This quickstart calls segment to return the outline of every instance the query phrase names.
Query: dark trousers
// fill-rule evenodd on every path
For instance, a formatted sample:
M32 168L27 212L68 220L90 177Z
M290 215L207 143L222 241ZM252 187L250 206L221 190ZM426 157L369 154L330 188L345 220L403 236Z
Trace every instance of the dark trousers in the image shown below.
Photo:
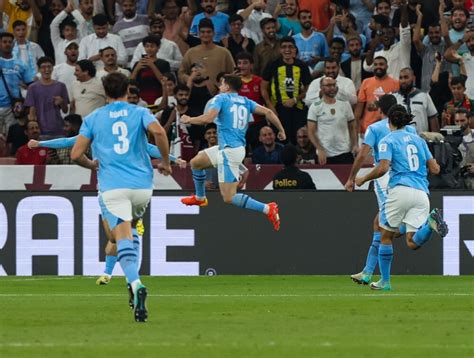
M295 107L289 108L285 107L281 104L277 104L276 109L280 120L285 130L287 138L287 142L290 142L295 145L296 143L296 134L297 130L306 125L307 121L307 113L306 109L299 109Z
M354 161L354 157L352 153L350 152L346 153L344 153L340 155L332 157L328 157L327 160L327 164L352 164Z

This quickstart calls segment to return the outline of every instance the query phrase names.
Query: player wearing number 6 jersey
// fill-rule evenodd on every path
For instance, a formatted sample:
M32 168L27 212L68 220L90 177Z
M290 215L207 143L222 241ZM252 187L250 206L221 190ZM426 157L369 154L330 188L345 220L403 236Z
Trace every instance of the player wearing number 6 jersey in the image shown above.
M390 269L393 256L392 241L402 224L406 224L406 241L409 248L416 250L430 240L434 230L443 238L448 232L447 224L443 221L440 210L434 209L430 214L429 210L427 166L432 174L439 174L440 167L432 156L425 141L415 134L406 131L405 127L413 119L402 105L395 105L389 111L388 115L391 132L378 145L379 159L379 165L365 176L356 178L356 185L361 186L367 181L376 179L382 176L390 169L390 177L388 185L388 194L380 213L380 226L382 230L382 237L378 255L381 278L378 282L371 283L370 287L375 290L391 290Z
M168 142L165 131L159 124L149 110L127 103L127 90L129 81L123 74L114 73L106 76L103 80L104 89L109 104L93 112L84 119L79 135L71 153L71 158L79 164L87 168L94 168L95 164L84 155L91 143L94 156L99 161L98 181L102 214L107 221L117 245L118 260L134 293L134 313L136 321L145 322L148 315L145 304L147 290L140 280L138 272L138 254L134 247L131 222L141 217L145 211L152 196L153 182L153 170L147 148L147 131L152 134L162 156L162 161L159 165L159 171L168 176L171 172Z
M220 191L224 202L240 207L261 212L267 215L275 230L279 230L280 226L278 207L276 203L265 204L257 201L245 194L237 193L237 189L239 178L239 167L245 156L245 134L252 114L264 115L278 130L278 138L283 141L287 137L280 121L272 111L259 105L255 102L237 94L242 85L240 77L233 75L224 75L221 81L219 94L209 101L203 115L197 117L181 116L181 123L203 125L208 123L215 122L217 126L218 145L199 152L190 162L196 191L195 195L181 199L185 205L207 206L208 202L205 193L205 169L217 166Z

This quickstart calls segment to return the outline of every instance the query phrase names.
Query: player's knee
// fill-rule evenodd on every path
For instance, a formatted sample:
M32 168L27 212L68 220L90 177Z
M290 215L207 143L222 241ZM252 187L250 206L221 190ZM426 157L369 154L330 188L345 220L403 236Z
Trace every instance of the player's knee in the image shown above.
M409 248L413 250L417 250L419 247L420 246L416 245L412 239L412 237L407 236L406 239L406 243Z
M224 203L228 204L232 204L232 197L234 196L230 195L223 195L223 199Z

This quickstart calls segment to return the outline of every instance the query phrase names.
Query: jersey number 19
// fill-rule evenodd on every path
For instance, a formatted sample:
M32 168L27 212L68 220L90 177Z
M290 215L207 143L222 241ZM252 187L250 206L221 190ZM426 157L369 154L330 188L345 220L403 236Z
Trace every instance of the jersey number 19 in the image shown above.
M238 130L243 130L245 127L247 123L248 117L248 109L244 106L235 104L231 107L230 111L232 112L233 116L233 128L240 129Z

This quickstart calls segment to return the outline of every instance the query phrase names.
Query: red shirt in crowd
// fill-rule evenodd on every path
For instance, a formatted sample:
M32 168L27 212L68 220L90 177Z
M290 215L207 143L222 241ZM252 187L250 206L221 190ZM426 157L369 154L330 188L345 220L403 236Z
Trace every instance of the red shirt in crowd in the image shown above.
M265 104L264 103L261 93L261 86L262 78L258 76L253 75L251 80L246 82L246 81L242 79L242 86L239 92L239 95L246 97L256 102L261 105ZM261 116L254 115L254 123L256 123L263 119Z
M46 161L48 152L48 148L39 147L30 149L26 144L18 148L16 155L16 164L27 165L42 165L46 164Z

